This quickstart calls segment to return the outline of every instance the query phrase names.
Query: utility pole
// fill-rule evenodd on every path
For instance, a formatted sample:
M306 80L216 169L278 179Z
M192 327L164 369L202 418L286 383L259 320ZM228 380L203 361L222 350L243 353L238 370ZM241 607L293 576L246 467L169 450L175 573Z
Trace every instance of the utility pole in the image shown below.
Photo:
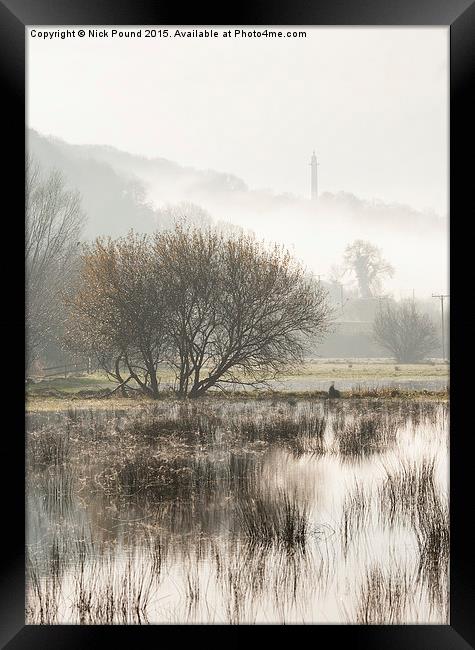
M440 299L441 309L441 322L442 344L442 349L443 361L445 361L445 337L444 314L444 299L451 297L446 294L432 294L432 297Z

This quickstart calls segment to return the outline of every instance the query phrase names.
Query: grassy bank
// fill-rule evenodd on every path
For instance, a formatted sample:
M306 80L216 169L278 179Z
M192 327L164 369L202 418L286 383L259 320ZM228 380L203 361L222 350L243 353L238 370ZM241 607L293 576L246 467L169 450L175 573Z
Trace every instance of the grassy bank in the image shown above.
M44 394L39 393L27 394L26 407L27 412L51 411L65 411L72 407L79 409L84 408L96 410L109 409L118 409L137 410L147 405L151 405L160 402L172 402L177 399L172 395L166 394L158 401L139 395L133 398L124 398L115 394L109 397L100 390L95 394L91 394L86 397L82 394L77 392L55 391ZM283 401L293 405L301 400L322 401L328 399L328 394L323 391L235 391L225 394L221 392L210 392L206 397L199 400L221 401L265 401L276 402ZM411 401L418 400L447 401L450 393L446 390L407 390L396 388L362 388L341 392L340 400L356 399L393 400L404 400Z

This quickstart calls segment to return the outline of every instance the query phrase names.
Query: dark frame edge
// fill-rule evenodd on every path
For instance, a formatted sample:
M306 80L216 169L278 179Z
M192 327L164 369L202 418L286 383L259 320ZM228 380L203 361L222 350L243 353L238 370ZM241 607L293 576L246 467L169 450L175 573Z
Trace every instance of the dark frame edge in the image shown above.
M121 626L84 626L72 625L42 626L26 625L18 632L12 641L5 646L5 650L22 650L34 647L54 649L82 650L86 648L102 648L117 640L124 644L132 644L139 639L141 644L156 642L168 633L172 634L175 640L182 639L182 634L188 632L193 635L193 643L199 642L212 643L214 635L221 641L230 631L228 625L209 625ZM310 625L311 630L306 629L323 641L336 641L358 650L397 650L405 649L450 650L470 650L471 646L449 625L370 626L348 625ZM296 625L282 626L267 625L247 626L233 626L232 638L228 636L225 643L237 647L244 640L252 637L264 627L267 640L289 634L295 639Z
M108 25L112 16L116 25L137 25L141 24L160 25L266 25L365 26L369 25L406 26L449 26L470 6L472 0L367 0L341 0L337 2L322 0L311 2L307 0L261 0L252 4L224 6L199 3L187 7L186 16L178 5L150 0L143 0L139 3L130 0L91 2L80 2L76 0L0 0L26 25Z
M459 497L469 489L469 482L466 452L451 440L450 464L451 468L451 621L449 626L382 626L360 629L354 626L325 626L332 634L339 630L357 648L381 647L382 634L385 634L384 648L400 648L402 639L388 638L387 632L401 631L407 648L429 647L433 650L449 648L461 649L473 647L475 637L472 611L473 603L473 576L468 570L471 558L470 542L461 533L467 515ZM475 4L471 3L450 25L451 122L450 133L451 189L450 193L451 241L456 240L455 221L474 200L468 195L474 182L463 162L471 155L469 134L471 121L469 96L472 65L470 57L475 30ZM105 631L112 632L111 627L95 626L88 629L75 626L44 627L24 625L24 587L25 565L23 528L14 529L6 541L11 550L4 555L0 585L0 597L3 611L0 627L0 646L11 648L35 647L35 642L48 639L47 648L96 646L92 639L105 641ZM25 57L24 42L25 24L34 24L34 19L23 22L0 2L0 69L2 84L11 100L4 103L7 124L17 122L19 114L23 116L25 104L24 76L25 72ZM451 396L453 430L461 430L460 405L470 398L464 394L458 359L463 358L460 340L468 336L468 326L459 307L460 289L453 277L467 277L468 265L460 272L459 264L463 255L457 255L457 261L451 256L451 289L456 297L452 314L458 330L456 339L451 335L451 345L454 349L451 377L456 389ZM12 161L7 169L6 186L14 193L23 194L24 147L18 147L18 133L14 131L9 152ZM23 477L12 474L5 517L14 520L23 513L24 499ZM12 443L16 457L24 457L24 438L20 436ZM134 626L127 628L119 626L121 637L139 632ZM23 394L19 394L15 409L19 406L20 418L24 418ZM18 241L23 243L23 219L16 224ZM19 284L23 283L19 295L23 310L24 280L20 273ZM22 385L23 368L19 368L16 379ZM13 323L20 330L24 327L19 319ZM11 304L18 300L17 292L11 295ZM442 24L438 17L427 24ZM261 24L258 20L241 24ZM91 19L89 24L100 24L97 20ZM203 625L198 633L210 627ZM268 22L272 23L272 10ZM64 22L72 25L75 20ZM414 24L422 24L419 18ZM147 629L153 632L155 625ZM458 494L458 503L453 497Z
M450 600L450 626L473 647L475 642L473 560L471 547L473 542L464 531L467 522L466 497L471 493L472 481L470 474L470 439L462 434L468 425L462 413L463 406L472 402L469 390L462 378L466 365L466 352L470 334L470 325L464 313L463 302L464 289L463 280L469 277L469 263L472 252L464 234L464 218L471 205L473 210L473 180L471 161L473 157L473 103L469 100L473 87L473 62L475 30L475 2L470 5L450 26L450 236L452 253L450 257L451 330L450 340L451 350L451 432L458 433L450 436L450 515L451 519ZM457 247L457 255L454 254L454 243Z
M21 388L24 384L24 278L23 253L18 256L20 263L13 273L9 268L9 263L4 262L4 286L6 293L3 318L0 318L0 335L3 341L12 340L12 333L18 336L16 343L3 346L6 353L5 366L12 369L12 385L18 387L8 395L8 410L14 414L13 426L4 425L4 432L8 432L7 448L2 455L4 462L3 472L4 476L3 520L6 524L2 538L5 549L1 556L0 595L2 614L0 621L0 642L1 646L16 634L25 624L25 543L24 528L25 496L24 471L20 474L18 464L24 465L25 441L23 426L18 424L24 422L24 395ZM25 106L25 28L23 23L0 1L0 85L3 96L3 145L5 154L4 177L4 196L6 201L9 197L24 197L25 141L25 129L17 130L13 125L24 122ZM20 205L14 198L11 212L4 208L3 212L9 223L8 240L18 244L19 252L24 249L24 219L23 200L20 198Z

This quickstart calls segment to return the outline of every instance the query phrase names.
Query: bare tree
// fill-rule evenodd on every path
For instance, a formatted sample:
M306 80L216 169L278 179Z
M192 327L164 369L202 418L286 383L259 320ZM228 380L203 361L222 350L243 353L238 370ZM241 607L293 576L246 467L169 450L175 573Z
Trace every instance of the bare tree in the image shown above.
M173 342L174 355L170 359L177 372L177 391L180 396L198 397L213 387L222 387L227 384L260 384L302 360L305 340L323 334L328 327L329 313L325 290L307 277L304 270L284 251L277 247L268 248L249 235L227 236L215 229L200 230L177 227L173 232L157 234L154 244L155 258L160 266L170 310L168 325Z
M438 346L436 328L429 316L420 312L412 301L407 300L397 304L389 303L378 311L373 323L373 331L374 339L384 348L390 351L399 363L407 363L420 361Z
M69 340L71 345L91 350L110 377L126 390L136 387L147 395L158 397L157 365L164 360L175 370L177 394L182 397L198 397L211 388L231 384L261 384L291 365L301 361L307 340L312 343L327 330L329 314L325 290L317 283L284 251L276 247L270 248L245 235L227 236L215 228L199 229L177 225L173 230L157 233L153 238L131 234L119 240L98 241L91 247L85 248L77 286L67 299L70 310Z
M387 261L383 259L381 250L369 242L362 240L355 240L352 244L347 246L344 256L344 267L346 271L355 275L359 289L362 298L369 298L381 289L381 282L384 277L393 277L394 269Z
M25 248L27 339L27 366L37 359L54 336L61 319L61 308L60 293L72 276L77 258L77 247L85 217L81 209L79 193L67 189L63 178L59 172L53 171L45 178L36 162L29 158L26 163L26 209Z
M149 238L131 233L126 237L113 240L98 240L91 246L84 246L76 287L64 298L69 310L67 342L70 349L82 350L94 355L100 367L126 391L136 389L155 398L159 396L159 383L157 377L158 365L163 361L167 338L165 330L165 322L167 315L161 278L154 272L158 270L153 258Z

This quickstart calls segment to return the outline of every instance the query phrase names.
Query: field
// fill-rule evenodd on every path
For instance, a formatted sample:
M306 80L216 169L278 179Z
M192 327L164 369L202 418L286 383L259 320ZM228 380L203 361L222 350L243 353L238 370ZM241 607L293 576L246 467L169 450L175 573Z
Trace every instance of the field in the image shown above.
M331 381L344 390L355 390L359 388L395 386L401 389L430 390L444 390L448 384L449 374L449 365L440 363L408 364L397 365L387 360L323 359L308 361L297 370L284 376L277 382L271 382L269 389L280 392L290 392L327 391ZM81 398L86 391L88 398L94 398L93 392L112 390L116 386L102 373L78 376L58 377L50 379L38 379L33 383L28 383L26 392L30 408L38 408L40 403L44 399L52 400L66 397ZM173 378L169 370L162 369L158 376L165 392L173 383Z

